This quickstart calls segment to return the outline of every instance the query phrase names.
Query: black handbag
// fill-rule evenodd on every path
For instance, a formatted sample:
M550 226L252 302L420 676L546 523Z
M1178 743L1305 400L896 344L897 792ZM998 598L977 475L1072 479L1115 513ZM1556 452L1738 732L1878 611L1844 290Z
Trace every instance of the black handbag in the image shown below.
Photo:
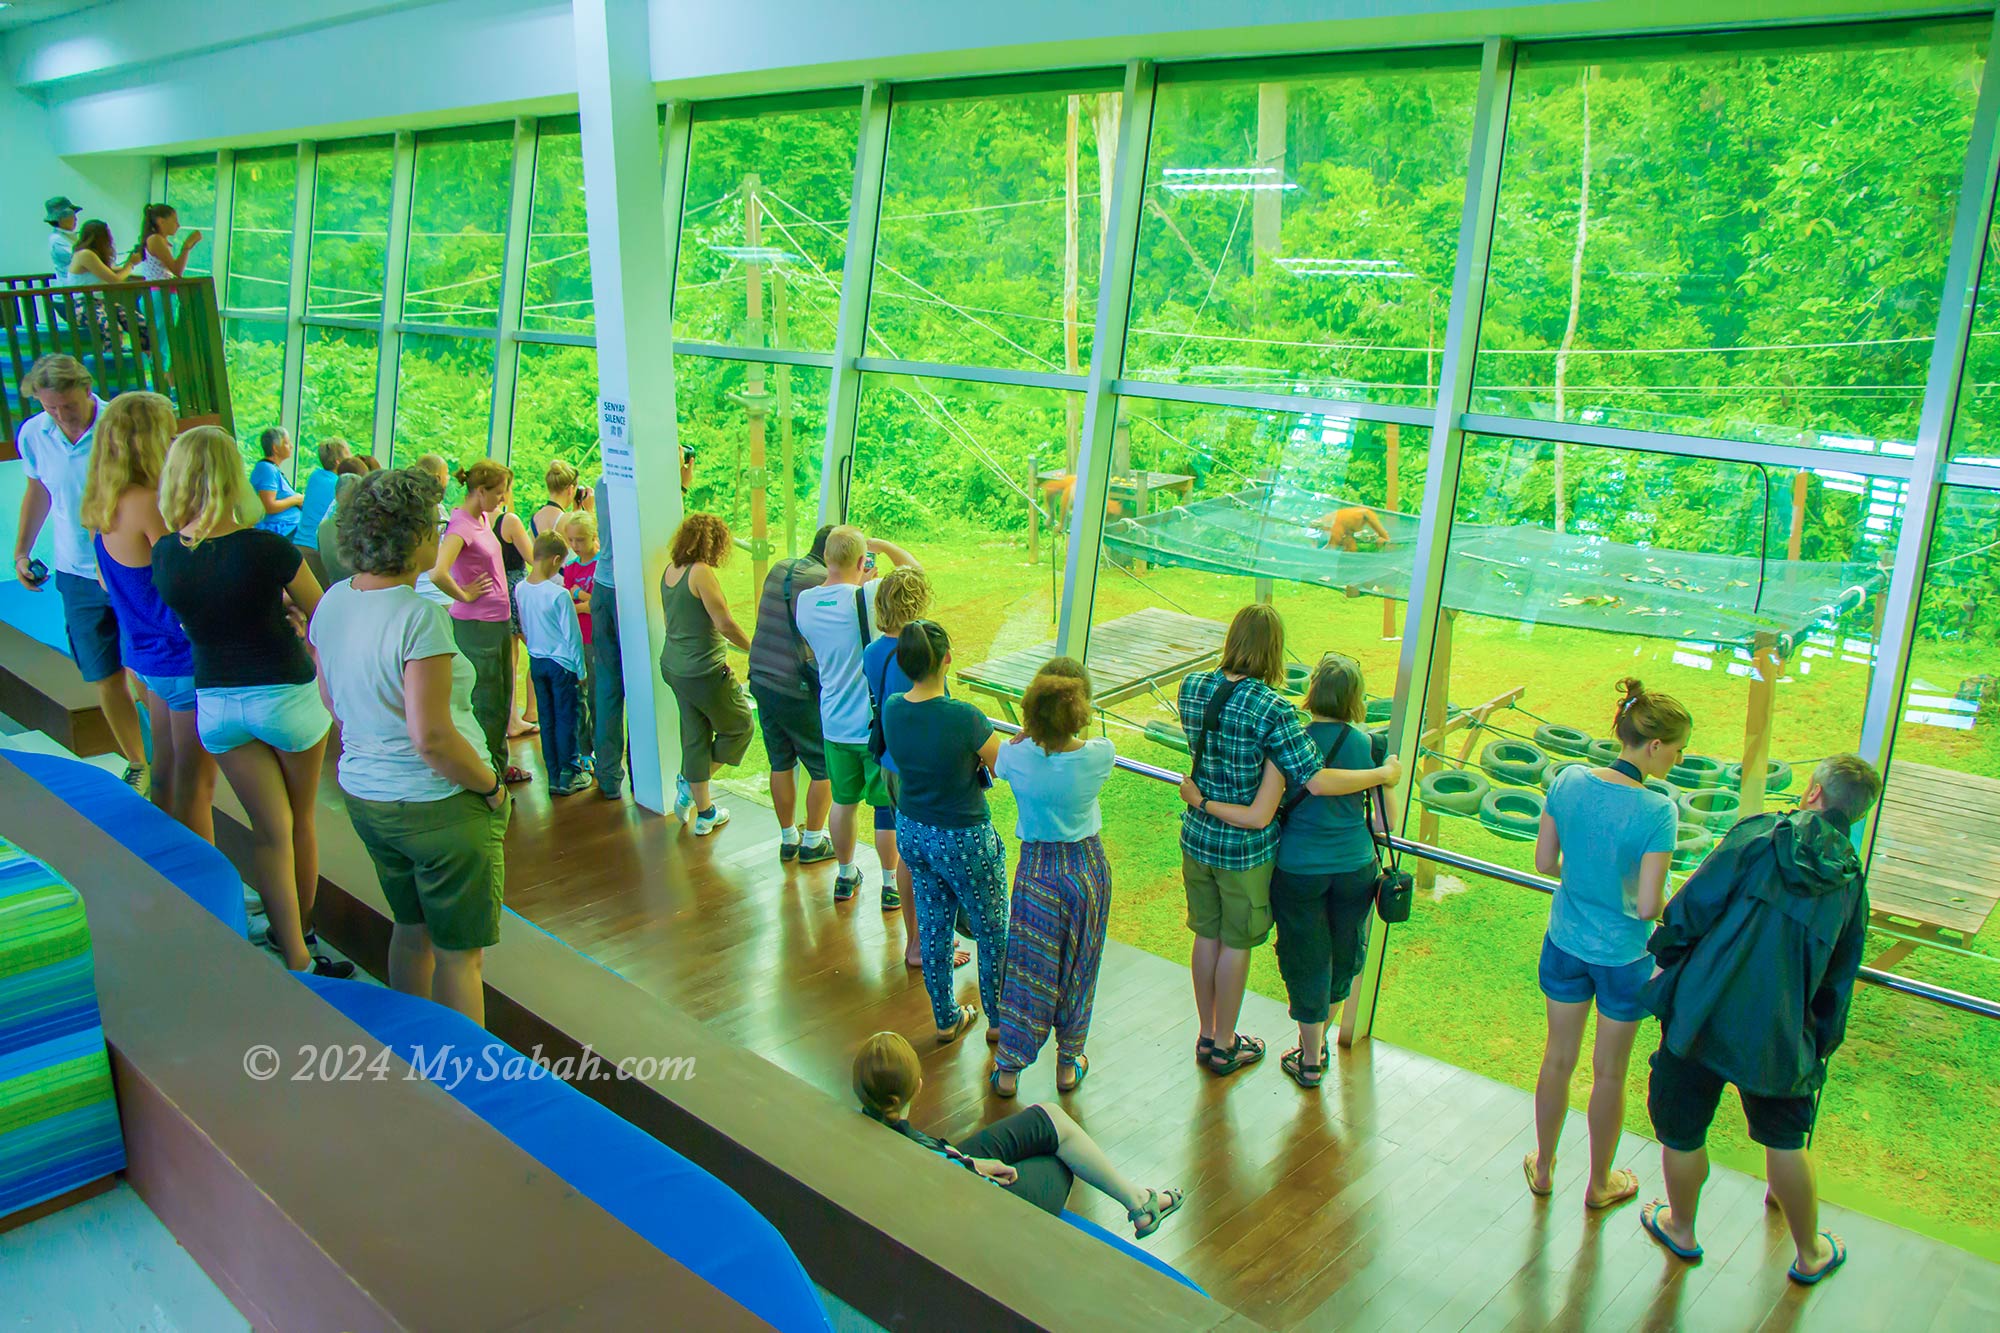
M1401 870L1400 855L1391 844L1388 865L1384 866L1381 853L1381 843L1376 843L1376 861L1378 872L1375 889L1375 909L1380 920L1389 925L1406 923L1410 919L1414 894L1413 876ZM1372 796L1386 837L1388 826L1385 795L1382 787L1375 787Z

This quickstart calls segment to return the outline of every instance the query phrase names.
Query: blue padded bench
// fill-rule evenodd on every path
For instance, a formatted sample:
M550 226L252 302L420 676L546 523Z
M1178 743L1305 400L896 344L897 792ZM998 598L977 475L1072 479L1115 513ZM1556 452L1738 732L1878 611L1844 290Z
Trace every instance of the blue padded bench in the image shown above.
M0 620L67 657L69 646L63 618L62 604L52 581L36 591L13 579L0 581Z
M779 1232L734 1191L657 1140L542 1069L456 1012L432 1002L359 982L304 976L299 980L415 1069L435 1062L440 1051L474 1062L467 1077L432 1081L538 1162L646 1240L777 1329L830 1333L830 1327L811 1280ZM480 1076L480 1070L507 1071L508 1077Z

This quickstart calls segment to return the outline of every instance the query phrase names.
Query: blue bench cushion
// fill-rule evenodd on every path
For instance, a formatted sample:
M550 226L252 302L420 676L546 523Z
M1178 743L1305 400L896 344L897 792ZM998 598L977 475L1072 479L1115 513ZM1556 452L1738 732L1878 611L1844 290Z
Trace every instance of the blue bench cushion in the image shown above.
M1204 1289L1172 1266L1147 1251L1131 1239L1113 1232L1073 1212L1065 1211L1061 1219L1079 1230L1096 1238L1202 1295L1207 1295Z
M523 1057L466 1018L436 1003L362 983L302 975L301 981L413 1067L431 1074L440 1050L473 1062L462 1079L438 1071L431 1079L510 1141L649 1242L774 1327L786 1331L831 1329L810 1279L778 1231L733 1190L671 1149ZM488 1069L508 1075L480 1077Z
M70 656L61 600L51 581L38 591L29 588L14 579L0 581L0 620L8 624L65 656Z

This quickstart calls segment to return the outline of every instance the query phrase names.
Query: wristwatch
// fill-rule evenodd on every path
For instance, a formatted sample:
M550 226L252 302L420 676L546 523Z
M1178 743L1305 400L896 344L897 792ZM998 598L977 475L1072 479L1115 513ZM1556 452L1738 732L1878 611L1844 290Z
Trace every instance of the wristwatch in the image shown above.
M1200 812L1205 813L1210 799L1203 795L1198 807Z
M485 791L476 794L483 800L490 800L491 796L502 791L505 785L504 774L496 773L495 783L492 787Z

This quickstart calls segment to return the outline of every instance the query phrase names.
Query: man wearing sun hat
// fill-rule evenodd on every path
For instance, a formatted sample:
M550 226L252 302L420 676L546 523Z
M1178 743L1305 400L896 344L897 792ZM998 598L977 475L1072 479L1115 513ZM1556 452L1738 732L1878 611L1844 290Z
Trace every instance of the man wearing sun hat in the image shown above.
M54 275L60 277L68 273L71 261L79 207L66 196L59 195L45 200L45 220L52 229L49 241L49 249Z

